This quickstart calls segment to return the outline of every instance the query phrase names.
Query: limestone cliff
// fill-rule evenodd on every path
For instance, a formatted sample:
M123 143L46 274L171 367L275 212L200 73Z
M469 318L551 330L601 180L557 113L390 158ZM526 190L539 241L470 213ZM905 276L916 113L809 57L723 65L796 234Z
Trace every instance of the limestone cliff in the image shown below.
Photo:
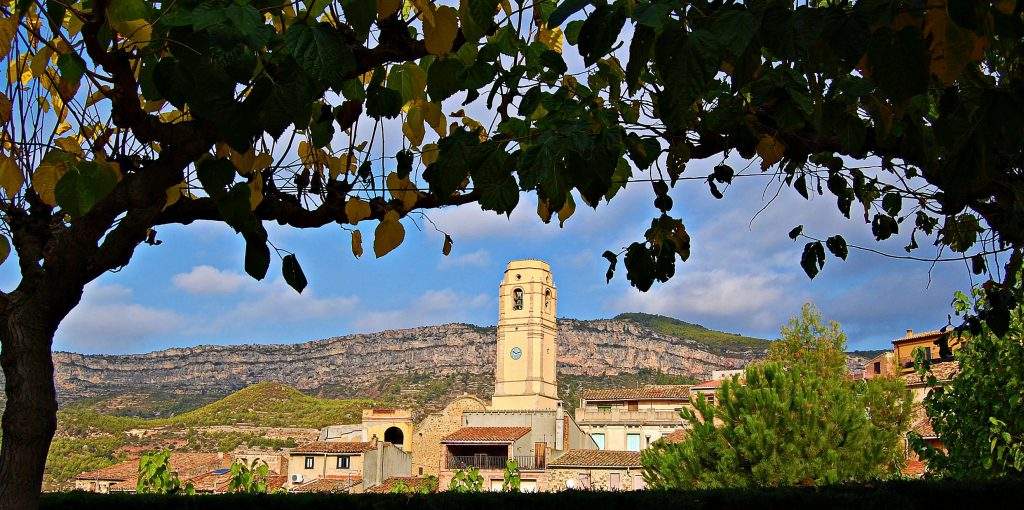
M87 355L59 352L54 354L58 395L63 402L141 391L157 391L175 394L223 394L262 381L277 380L310 393L357 393L360 389L373 387L391 375L423 373L439 376L454 374L493 374L495 349L494 329L462 324L448 324L344 336L288 345L242 345L178 348L137 355ZM687 329L663 332L631 317L601 320L559 319L559 346L558 369L560 374L595 376L634 373L644 368L698 379L708 376L712 370L736 368L764 355L766 342L717 332L677 321L689 328L699 328L690 336ZM727 340L708 342L707 335L713 333ZM336 391L341 386L351 391Z

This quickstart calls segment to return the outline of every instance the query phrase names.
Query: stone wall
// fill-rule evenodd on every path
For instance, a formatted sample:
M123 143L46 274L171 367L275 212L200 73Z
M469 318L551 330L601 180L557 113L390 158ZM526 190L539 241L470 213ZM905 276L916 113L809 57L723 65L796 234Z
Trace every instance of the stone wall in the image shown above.
M647 487L642 480L642 472L640 468L555 468L547 470L548 479L547 490L552 491L567 490L566 482L570 479L575 480L575 489L604 490L638 490ZM619 474L619 487L615 489L611 488L610 481L613 474ZM590 478L589 487L586 487L585 478Z
M413 440L415 447L412 453L412 476L430 475L439 476L443 461L443 450L440 442L443 437L461 428L462 424L462 415L464 411L481 411L486 410L486 404L476 396L465 395L455 399L440 412L427 415L416 427Z

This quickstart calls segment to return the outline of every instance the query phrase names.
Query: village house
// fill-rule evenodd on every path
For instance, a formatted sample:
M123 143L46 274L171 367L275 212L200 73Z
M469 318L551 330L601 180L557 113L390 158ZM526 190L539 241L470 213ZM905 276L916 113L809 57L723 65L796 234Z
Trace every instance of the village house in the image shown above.
M103 468L78 474L75 479L75 490L104 493L113 492L135 492L138 482L139 458L134 458ZM188 483L193 479L215 470L229 467L233 461L230 455L222 453L187 453L173 452L169 459L171 471L176 474L183 484Z
M549 465L549 485L552 490L566 489L585 490L639 490L647 488L641 470L641 456L639 452L631 451L582 450L570 450Z
M382 441L372 440L367 442L316 441L297 446L289 451L287 490L298 492L360 492L379 483L387 478L395 476L408 476L410 468L410 455L393 444Z
M583 430L591 436L600 450L616 450L637 452L666 435L686 425L679 412L690 405L690 387L683 385L649 385L637 388L590 389L582 391L580 404L575 411L575 420Z

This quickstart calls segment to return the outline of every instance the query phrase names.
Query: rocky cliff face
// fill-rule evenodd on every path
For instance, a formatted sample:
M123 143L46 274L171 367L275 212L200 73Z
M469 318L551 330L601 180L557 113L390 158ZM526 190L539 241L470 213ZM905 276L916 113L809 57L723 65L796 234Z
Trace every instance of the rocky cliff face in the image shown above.
M231 345L172 349L139 355L85 355L69 353L54 353L58 394L63 403L142 390L184 394L223 394L261 381L276 380L308 392L338 393L339 386L351 389L341 393L358 393L359 388L369 388L391 375L417 373L438 374L493 374L495 355L495 329L461 324L448 324L366 334L359 334L288 345ZM699 378L708 377L712 370L737 368L765 354L763 348L712 347L686 337L663 334L628 320L564 320L559 321L559 373L595 376L635 372L646 369Z

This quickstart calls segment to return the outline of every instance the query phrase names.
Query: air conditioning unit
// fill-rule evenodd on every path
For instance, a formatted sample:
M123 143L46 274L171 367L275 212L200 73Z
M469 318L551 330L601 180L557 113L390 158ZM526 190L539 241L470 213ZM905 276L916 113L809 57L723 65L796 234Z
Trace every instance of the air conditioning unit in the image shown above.
M301 474L293 474L289 476L292 483L302 483L303 481L303 475Z

